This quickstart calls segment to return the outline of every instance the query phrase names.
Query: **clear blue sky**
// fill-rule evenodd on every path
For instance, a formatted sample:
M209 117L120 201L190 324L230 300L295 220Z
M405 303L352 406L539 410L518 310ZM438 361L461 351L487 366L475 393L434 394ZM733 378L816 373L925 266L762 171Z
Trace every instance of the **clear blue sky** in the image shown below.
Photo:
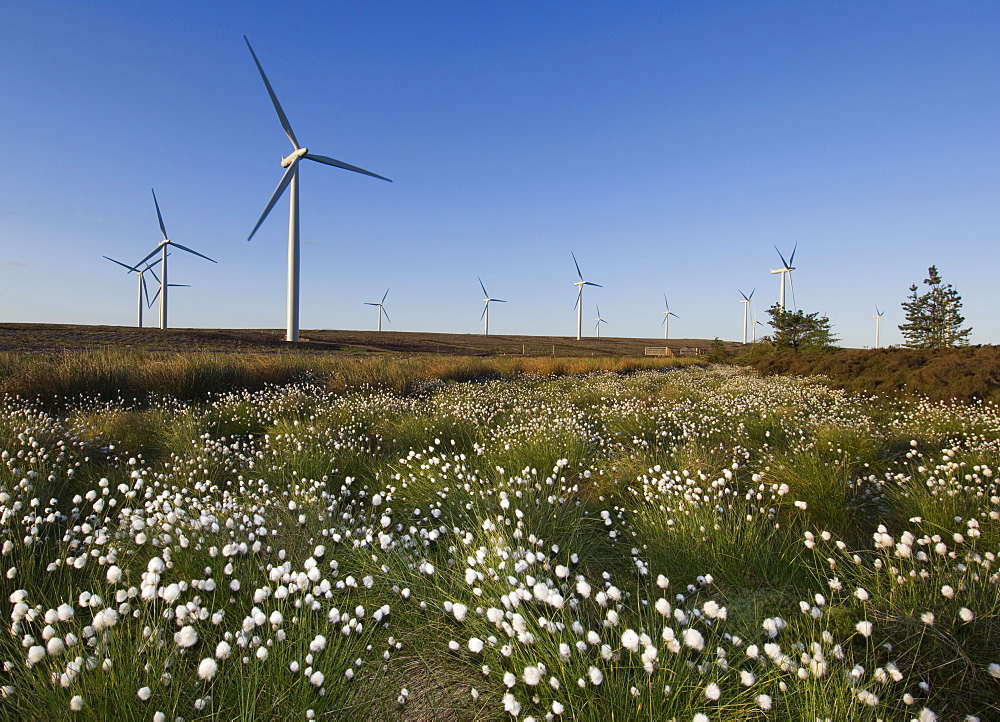
M374 328L376 302L388 288L389 330L481 333L479 275L490 293L509 302L491 308L491 332L567 335L575 333L573 250L587 278L605 287L585 291L586 329L592 333L597 304L608 323L601 335L659 337L664 292L679 318L671 320L671 336L740 339L740 293L755 288L758 314L778 298L776 243L786 254L798 242L794 278L798 307L827 314L845 346L872 345L874 304L885 310L882 342L899 343L900 301L933 263L962 296L973 343L1000 342L994 287L1000 265L1000 3L978 2L541 2L84 3L44 1L6 4L0 16L0 62L4 100L0 114L0 321L134 325L135 279L100 256L138 262L160 239L149 188L155 187L171 239L218 259L217 266L178 251L171 256L171 281L193 285L171 293L170 322L177 327L284 327L287 205L283 198L250 244L245 239L281 176L280 157L291 151L242 38L248 35L303 146L394 179L393 184L313 163L302 165L302 328Z

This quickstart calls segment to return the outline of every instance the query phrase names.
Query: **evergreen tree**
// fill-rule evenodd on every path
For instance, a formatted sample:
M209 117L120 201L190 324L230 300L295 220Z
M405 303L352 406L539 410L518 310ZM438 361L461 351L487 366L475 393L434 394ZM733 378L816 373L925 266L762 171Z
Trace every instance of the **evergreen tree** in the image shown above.
M967 345L971 328L961 328L966 319L960 313L962 302L960 296L950 284L944 284L935 265L928 268L928 277L922 282L930 288L925 293L921 294L916 284L909 286L910 294L902 304L907 322L899 326L908 347L915 348L934 348Z
M825 316L821 316L816 312L807 314L800 310L789 312L782 309L776 304L767 310L772 319L770 324L775 330L773 342L777 348L791 349L796 352L807 350L829 350L834 348L838 339L833 335L829 319Z

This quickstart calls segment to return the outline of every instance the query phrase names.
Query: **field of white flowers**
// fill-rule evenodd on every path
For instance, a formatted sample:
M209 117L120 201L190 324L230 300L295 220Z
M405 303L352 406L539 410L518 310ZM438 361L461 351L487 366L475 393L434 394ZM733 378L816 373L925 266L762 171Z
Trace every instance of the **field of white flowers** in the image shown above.
M1000 719L1000 408L855 398L803 380L758 377L726 367L469 383L429 383L409 396L376 391L330 393L310 384L231 394L193 405L169 399L72 403L58 408L12 397L0 398L0 614L0 719L504 719Z

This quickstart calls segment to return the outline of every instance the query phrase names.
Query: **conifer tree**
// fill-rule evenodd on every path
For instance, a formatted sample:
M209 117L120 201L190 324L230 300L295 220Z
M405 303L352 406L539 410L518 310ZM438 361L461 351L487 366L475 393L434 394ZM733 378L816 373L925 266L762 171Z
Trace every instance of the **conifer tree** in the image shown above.
M790 312L783 309L776 303L766 311L771 317L770 325L776 330L772 341L777 348L791 349L796 352L807 350L830 350L834 348L838 339L833 335L829 317L821 316L816 312L807 314L800 310Z
M902 304L906 320L899 328L905 339L906 346L913 348L934 348L967 345L971 328L961 328L966 319L960 313L962 302L960 296L950 284L944 284L935 265L928 268L928 277L923 281L930 289L921 294L916 283L909 288L910 294Z

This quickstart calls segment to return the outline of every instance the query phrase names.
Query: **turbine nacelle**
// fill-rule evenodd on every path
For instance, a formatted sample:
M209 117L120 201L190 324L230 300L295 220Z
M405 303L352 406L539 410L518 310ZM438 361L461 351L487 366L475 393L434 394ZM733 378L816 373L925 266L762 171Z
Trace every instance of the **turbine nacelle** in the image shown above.
M287 168L302 158L306 156L308 152L308 148L298 148L287 156L281 159L281 167Z

